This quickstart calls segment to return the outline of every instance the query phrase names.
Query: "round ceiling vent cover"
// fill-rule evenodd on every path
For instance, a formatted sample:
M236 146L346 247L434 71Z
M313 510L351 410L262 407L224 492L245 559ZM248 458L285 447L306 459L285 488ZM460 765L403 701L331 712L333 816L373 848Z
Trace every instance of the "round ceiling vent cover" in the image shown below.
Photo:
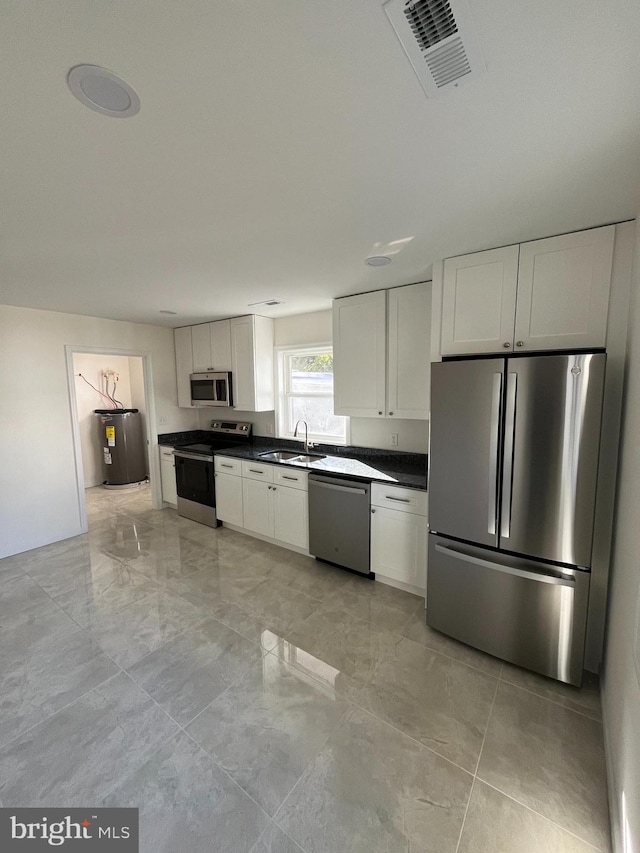
M383 266L387 265L391 263L391 258L384 256L371 256L365 259L365 263L370 266L374 267Z
M92 65L77 65L68 72L67 81L70 89L80 102L92 109L105 115L121 118L130 117L138 113L140 109L140 101L135 91L123 80L113 73L101 67Z

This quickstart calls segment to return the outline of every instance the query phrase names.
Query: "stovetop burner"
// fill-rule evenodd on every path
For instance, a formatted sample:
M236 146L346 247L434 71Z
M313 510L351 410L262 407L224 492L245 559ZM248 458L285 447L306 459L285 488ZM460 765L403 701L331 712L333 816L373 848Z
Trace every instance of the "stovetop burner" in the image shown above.
M244 446L251 443L252 437L251 423L245 422L212 422L211 441L176 446L175 450L206 456L210 456L218 450L225 449L239 445Z

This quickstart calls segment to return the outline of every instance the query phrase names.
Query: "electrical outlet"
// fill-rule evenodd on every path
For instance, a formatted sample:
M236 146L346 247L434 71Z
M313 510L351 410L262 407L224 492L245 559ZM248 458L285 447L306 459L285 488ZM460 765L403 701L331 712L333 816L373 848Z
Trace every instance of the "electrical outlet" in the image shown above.
M274 429L273 424L270 424L270 422L267 426L267 431L269 435L273 435L274 431Z
M390 437L391 439L391 446L398 446L398 434L396 433L391 433Z
M167 420L166 416L160 416L158 420L159 427L160 426L166 426L167 424Z

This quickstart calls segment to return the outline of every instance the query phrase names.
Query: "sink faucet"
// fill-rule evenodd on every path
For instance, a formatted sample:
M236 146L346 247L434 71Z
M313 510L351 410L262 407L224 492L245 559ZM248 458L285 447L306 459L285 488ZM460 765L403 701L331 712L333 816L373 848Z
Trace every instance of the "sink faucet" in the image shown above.
M306 421L307 420L299 419L296 423L294 430L294 438L297 438L298 434L298 428L301 423L304 425L305 436L304 439L304 452L308 454L309 448L313 445L308 440L308 425Z

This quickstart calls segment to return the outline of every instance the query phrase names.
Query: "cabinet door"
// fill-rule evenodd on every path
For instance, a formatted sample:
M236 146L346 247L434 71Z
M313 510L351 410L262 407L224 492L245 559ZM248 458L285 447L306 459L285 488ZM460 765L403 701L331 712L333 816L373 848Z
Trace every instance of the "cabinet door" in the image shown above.
M387 412L389 416L406 419L429 419L430 381L431 285L426 282L414 285L395 288L388 292L388 363Z
M274 536L272 488L269 484L255 480L251 480L243 478L242 482L243 496L243 515L245 528L270 537Z
M513 347L519 246L511 246L445 260L444 264L441 345L442 355L502 352L509 350Z
M377 574L417 587L421 590L426 589L427 543L427 522L425 517L399 511L373 507L372 512L371 537L371 570Z
M177 504L177 495L175 469L175 460L172 449L160 447L160 467L161 475L162 497L163 501L175 507Z
M218 519L241 527L243 526L243 490L241 477L229 474L215 473L216 509Z
M193 372L207 372L213 369L211 346L210 324L200 324L192 327Z
M230 320L232 357L232 382L233 404L234 408L243 411L251 411L254 394L254 370L253 365L254 359L252 318L248 316Z
M192 330L190 326L174 329L176 368L177 389L178 407L192 407L191 401L190 374L194 372L193 367L192 344Z
M300 489L279 486L273 486L271 491L274 509L274 538L292 545L308 549L308 493Z
M231 345L231 333L229 320L222 320L209 324L211 342L212 366L215 371L232 371Z
M334 300L333 307L334 402L334 414L362 417L384 417L386 410L386 383L385 378L386 356L386 291L377 291L356 296Z
M605 346L609 295L615 229L614 225L522 244L520 250L515 336L516 349L531 350L592 348Z

